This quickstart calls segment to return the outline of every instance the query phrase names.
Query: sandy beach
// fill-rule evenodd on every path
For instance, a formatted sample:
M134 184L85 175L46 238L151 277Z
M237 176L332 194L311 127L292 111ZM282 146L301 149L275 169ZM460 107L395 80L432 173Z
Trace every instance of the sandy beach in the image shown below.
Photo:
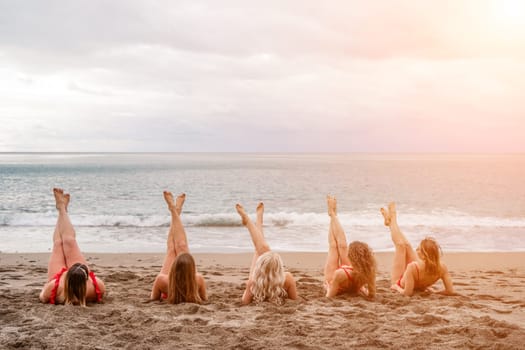
M101 349L235 348L248 349L286 348L295 349L346 348L480 348L513 349L523 348L525 337L525 253L448 253L443 258L449 267L459 296L447 297L435 294L417 294L410 299L390 291L389 273L392 253L378 253L378 294L374 301L348 296L331 299L323 297L322 272L325 253L282 253L285 264L295 277L300 297L298 301L288 301L282 308L269 304L241 306L240 299L248 273L251 254L195 254L198 269L204 275L208 285L209 301L203 305L188 304L174 305L148 300L151 285L161 265L163 254L116 254L86 253L90 266L105 282L108 292L102 304L91 304L86 308L40 304L38 294L46 279L48 253L20 254L1 253L0 258L0 348L56 348Z

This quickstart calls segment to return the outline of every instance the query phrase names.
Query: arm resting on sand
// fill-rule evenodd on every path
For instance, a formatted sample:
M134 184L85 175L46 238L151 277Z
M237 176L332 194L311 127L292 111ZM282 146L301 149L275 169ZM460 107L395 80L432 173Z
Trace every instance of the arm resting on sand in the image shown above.
M447 267L443 265L443 273L441 278L446 289L436 292L440 294L452 296L453 295L458 295L454 290L452 280L449 272Z
M207 301L206 283L202 275L200 274L197 275L198 292L200 297L203 301Z
M153 285L150 297L151 300L157 300L161 299L161 290L160 285L163 284L167 284L167 276L162 276L164 275L159 274L156 278Z
M251 287L253 282L251 279L247 281L246 288L243 294L241 302L244 305L250 304L252 302L253 296L252 292L251 291Z
M51 281L45 284L39 296L39 300L43 303L45 303L49 302L51 294L51 291L54 287L55 282L56 281L52 280Z
M297 299L297 294L296 283L291 273L287 272L285 276L285 281L284 286L289 298L293 300Z

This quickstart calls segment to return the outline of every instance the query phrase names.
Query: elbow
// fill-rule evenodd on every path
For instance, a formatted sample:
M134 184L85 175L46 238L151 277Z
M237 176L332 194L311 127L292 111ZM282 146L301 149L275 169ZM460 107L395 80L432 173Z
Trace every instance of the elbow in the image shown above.
M39 296L39 301L42 303L47 303L48 300L46 299L42 292Z

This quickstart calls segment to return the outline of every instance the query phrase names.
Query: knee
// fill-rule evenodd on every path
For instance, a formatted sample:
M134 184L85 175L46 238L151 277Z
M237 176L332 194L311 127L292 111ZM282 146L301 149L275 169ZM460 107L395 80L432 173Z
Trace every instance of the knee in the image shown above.
M63 244L63 240L61 239L57 239L55 240L54 240L53 244L54 248L57 248L62 249Z
M72 248L75 246L76 246L76 239L72 237L64 237L62 240L62 245L63 245L65 249Z
M176 250L178 254L185 253L189 253L188 243L181 241L178 242L176 242L175 247L176 245Z
M336 242L334 241L330 241L329 244L329 248L335 249L336 250L338 249L340 245Z
M262 244L260 248L259 248L257 252L259 256L263 254L270 251L271 250L269 245L267 243L263 243L265 244Z
M408 248L408 244L405 242L394 242L395 248L398 251L406 252L406 251Z

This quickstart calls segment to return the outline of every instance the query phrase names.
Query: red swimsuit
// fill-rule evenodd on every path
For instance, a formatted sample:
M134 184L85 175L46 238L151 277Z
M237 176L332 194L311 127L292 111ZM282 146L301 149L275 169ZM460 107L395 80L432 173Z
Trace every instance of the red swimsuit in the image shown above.
M338 269L338 270L340 269L344 271L347 276L347 277L351 284L352 280L352 276L351 276L349 271L347 270L353 271L353 268L350 266L345 265L341 265ZM340 287L339 288L337 294L339 294L345 290L344 288Z
M55 284L51 292L49 303L52 304L56 304L56 297L59 284L62 274L68 270L66 267L63 267L58 273L54 275L53 279L55 280ZM95 289L96 297L96 301L99 302L102 300L102 294L97 282L95 274L91 271L90 270L89 275L90 276Z
M396 284L400 287L403 288L401 285L401 281L403 277L404 274L404 272L398 280ZM417 280L419 280L419 269L417 263L414 262L414 266L416 267L417 275Z

